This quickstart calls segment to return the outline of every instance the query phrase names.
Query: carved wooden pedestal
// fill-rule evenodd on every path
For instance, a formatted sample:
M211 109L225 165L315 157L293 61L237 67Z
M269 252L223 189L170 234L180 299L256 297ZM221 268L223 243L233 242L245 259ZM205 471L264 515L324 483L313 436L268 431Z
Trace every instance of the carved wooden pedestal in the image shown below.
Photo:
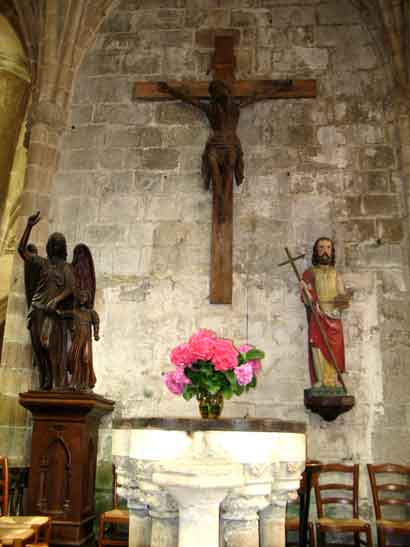
M93 540L93 524L95 516L95 480L98 439L98 428L101 417L113 410L114 402L92 393L30 391L20 395L20 404L29 410L33 416L33 426L27 507L28 514L49 515L53 518L50 543L54 545L80 546Z
M313 394L311 389L304 389L304 401L305 407L313 412L318 414L326 421L333 421L341 414L349 411L355 406L355 400L354 396L344 395L316 396Z

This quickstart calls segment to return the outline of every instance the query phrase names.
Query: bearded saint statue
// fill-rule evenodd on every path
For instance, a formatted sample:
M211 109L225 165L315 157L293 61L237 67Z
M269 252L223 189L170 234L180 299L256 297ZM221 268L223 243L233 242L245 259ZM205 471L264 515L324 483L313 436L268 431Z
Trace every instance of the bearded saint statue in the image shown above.
M341 311L349 306L352 292L345 289L342 276L335 268L335 247L333 241L326 237L321 237L314 243L312 258L312 266L303 273L302 280L302 298L306 305L308 321L309 370L313 389L339 390L337 368L341 374L345 371L345 354L343 328L341 318ZM316 314L315 318L308 304L315 308ZM310 302L305 301L308 297ZM317 323L320 322L321 329Z

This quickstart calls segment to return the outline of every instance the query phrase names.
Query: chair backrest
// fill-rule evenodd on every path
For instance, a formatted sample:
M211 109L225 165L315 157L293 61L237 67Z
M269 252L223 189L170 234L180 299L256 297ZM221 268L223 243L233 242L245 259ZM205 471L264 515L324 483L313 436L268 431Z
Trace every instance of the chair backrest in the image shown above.
M399 516L400 512L405 513L406 509L410 509L410 467L401 465L388 463L379 465L369 464L367 465L371 486L375 513L378 520L388 517L385 513L384 509L388 506L395 510L395 519Z
M8 509L9 487L9 483L8 462L7 458L0 456L0 511L2 516L8 515Z
M350 465L340 464L322 464L319 471L315 474L314 481L314 486L318 517L323 518L330 515L330 505L332 508L332 513L342 506L344 510L349 507L349 517L358 518L358 496L359 474L359 464Z
M301 476L300 485L298 492L300 501L299 512L299 546L307 546L307 537L310 502L310 496L313 480L313 479L320 470L320 462L312 460L306 462L305 468ZM312 545L313 538L309 537L309 545Z
M113 507L114 509L118 509L118 502L117 483L117 475L116 468L115 464L112 464L112 475L113 479L112 484Z

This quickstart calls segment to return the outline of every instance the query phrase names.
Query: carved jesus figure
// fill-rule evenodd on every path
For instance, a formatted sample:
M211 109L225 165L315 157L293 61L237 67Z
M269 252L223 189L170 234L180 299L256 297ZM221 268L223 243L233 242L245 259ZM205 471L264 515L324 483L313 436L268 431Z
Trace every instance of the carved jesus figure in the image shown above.
M202 171L206 189L210 188L211 180L213 191L219 203L219 221L223 223L225 219L225 208L232 190L234 177L237 185L242 184L244 177L244 167L242 146L236 132L240 115L240 109L262 99L254 96L236 100L232 97L229 85L220 80L213 80L209 86L210 102L201 101L182 91L172 87L165 82L161 82L157 85L159 90L198 108L207 116L212 132L208 138L202 159Z

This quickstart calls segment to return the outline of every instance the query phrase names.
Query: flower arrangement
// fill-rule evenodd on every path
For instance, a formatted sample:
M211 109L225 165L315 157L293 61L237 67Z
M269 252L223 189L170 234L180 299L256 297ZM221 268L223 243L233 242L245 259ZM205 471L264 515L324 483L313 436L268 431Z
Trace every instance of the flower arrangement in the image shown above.
M181 395L188 401L194 396L201 402L205 395L219 395L223 398L229 399L234 395L238 396L257 386L257 377L261 369L261 360L264 356L263 352L247 344L236 348L230 340L218 338L212 330L201 329L190 337L188 343L183 343L172 350L170 356L171 361L175 366L175 370L165 374L165 384L174 395Z

